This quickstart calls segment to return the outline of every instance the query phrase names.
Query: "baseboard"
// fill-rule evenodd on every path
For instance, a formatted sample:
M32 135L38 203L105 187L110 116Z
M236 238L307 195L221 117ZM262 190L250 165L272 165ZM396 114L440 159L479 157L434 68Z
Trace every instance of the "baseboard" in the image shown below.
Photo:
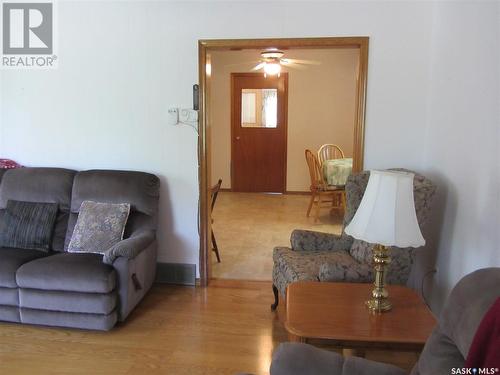
M284 194L293 195L309 195L312 193L309 191L290 191L286 190ZM222 188L221 187L220 192L232 192L234 191L230 188Z
M285 194L290 195L309 195L312 193L309 191L288 191L288 189L285 193Z
M155 282L158 283L176 284L185 285L189 285L194 286L196 278L196 264L172 263L157 263L157 267L156 278Z

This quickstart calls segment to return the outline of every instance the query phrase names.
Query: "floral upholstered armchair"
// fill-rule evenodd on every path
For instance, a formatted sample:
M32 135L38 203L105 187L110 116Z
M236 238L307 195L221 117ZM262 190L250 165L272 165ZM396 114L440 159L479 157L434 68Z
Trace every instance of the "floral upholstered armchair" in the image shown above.
M353 238L342 231L341 235L302 230L294 230L291 235L291 248L285 247L275 247L273 253L273 289L275 301L271 308L275 311L279 301L279 294L285 298L288 284L299 281L362 282L373 282L372 251L373 245ZM391 247L392 260L387 275L387 284L406 284L414 261L415 253L418 249L404 249ZM343 222L343 228L347 226L353 217L360 203L369 179L369 171L350 175L346 184L346 210ZM436 190L435 185L428 179L421 175L415 173L414 184L414 195L417 218L421 229L425 223L429 213L431 202Z

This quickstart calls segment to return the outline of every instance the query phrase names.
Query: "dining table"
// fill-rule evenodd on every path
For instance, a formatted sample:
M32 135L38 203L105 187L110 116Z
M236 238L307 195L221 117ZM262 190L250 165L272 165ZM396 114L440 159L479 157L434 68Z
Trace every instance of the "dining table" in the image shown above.
M328 185L337 186L343 186L346 184L348 176L352 173L353 162L353 158L339 158L337 159L332 159L324 161L322 166L325 179Z

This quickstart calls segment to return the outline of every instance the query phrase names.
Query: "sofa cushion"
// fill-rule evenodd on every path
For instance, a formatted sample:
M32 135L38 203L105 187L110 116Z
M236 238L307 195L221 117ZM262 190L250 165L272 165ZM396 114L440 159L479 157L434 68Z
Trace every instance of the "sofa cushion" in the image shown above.
M19 305L19 290L18 288L14 288L0 287L0 305L14 306L18 307Z
M107 294L101 293L88 293L61 291L31 289L21 288L19 291L19 306L22 308L27 308L43 310L60 311L80 313L107 314L111 313L117 307L117 297L116 290Z
M371 263L373 256L373 245L364 241L358 239L354 239L350 248L349 252L354 259L359 262L366 263Z
M108 293L115 289L116 283L116 276L115 271L112 266L102 263L102 255L86 253L61 253L45 258L39 259L24 265L17 270L16 279L19 287L23 288L96 293Z
M0 183L2 179L3 177L3 176L8 169L4 169L0 168Z
M110 203L102 203L90 201L84 201L81 206L76 225L74 229L72 237L68 247L68 252L85 252L102 254L122 240L127 220L130 210L130 205L127 203L120 203L116 204Z
M17 288L18 286L16 282L16 271L24 264L39 258L46 257L48 254L42 251L34 250L11 248L0 247L0 287Z
M159 193L160 182L158 177L152 174L140 172L128 171L98 170L88 170L90 171L79 172L75 177L71 201L71 211L66 236L65 247L68 247L82 202L88 200L111 203L121 203L126 202L130 204L130 215L128 219L124 237L126 238L137 230L156 230Z
M20 320L22 323L61 327L67 327L85 329L107 331L114 327L117 321L117 313L114 311L107 315L101 314L81 313L43 310L26 308L20 308ZM0 307L0 313L2 313L1 306Z
M0 211L4 211L6 207L8 200L15 200L29 202L58 203L59 208L52 240L51 249L58 251L63 251L68 221L71 199L71 195L75 171L58 168L21 168L9 170L4 173L0 186Z
M316 281L319 274L320 266L325 263L338 261L343 264L351 264L355 263L352 257L345 251L309 251L307 252L293 251L286 248L275 248L273 256L276 265L283 273L293 281L304 280L307 275L312 276Z
M8 200L3 219L0 223L0 246L27 249L32 249L44 251L49 251L51 244L51 240L58 209L57 203L45 203L27 202Z
M0 321L4 321L20 323L20 315L19 308L16 306L4 306L0 305Z
M143 172L125 171L101 170L91 170L78 173L75 178L71 202L71 212L78 212L83 201L92 200L102 202L115 203L130 202L132 211L140 212L144 214L152 216L156 214L157 210L159 191L159 180L157 176Z
M275 285L280 291L283 296L285 296L287 285L292 282L309 280L318 281L320 267L324 264L337 262L348 265L356 263L347 251L296 251L283 247L276 247L273 252L273 259L274 263L273 272L273 281Z

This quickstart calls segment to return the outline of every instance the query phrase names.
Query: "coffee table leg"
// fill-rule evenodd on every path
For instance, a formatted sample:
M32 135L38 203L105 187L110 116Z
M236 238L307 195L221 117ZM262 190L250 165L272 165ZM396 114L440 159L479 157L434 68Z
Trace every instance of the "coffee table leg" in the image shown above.
M363 357L365 356L365 351L361 349L355 349L345 348L341 350L344 357L352 356Z

